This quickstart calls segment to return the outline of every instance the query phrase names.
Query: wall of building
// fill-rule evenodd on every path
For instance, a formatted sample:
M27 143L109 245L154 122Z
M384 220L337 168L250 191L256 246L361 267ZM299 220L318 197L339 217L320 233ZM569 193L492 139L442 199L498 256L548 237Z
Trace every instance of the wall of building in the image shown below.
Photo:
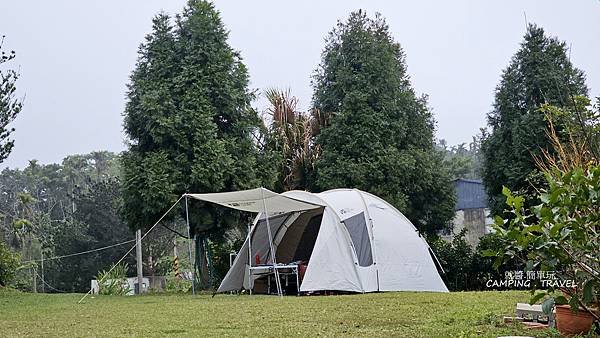
M468 229L465 235L465 239L473 248L477 246L481 237L491 232L491 219L487 216L489 213L488 209L480 208L474 208L472 209L457 210L454 218L452 231L444 234L441 236L446 240L451 241L454 236L460 233L464 229Z

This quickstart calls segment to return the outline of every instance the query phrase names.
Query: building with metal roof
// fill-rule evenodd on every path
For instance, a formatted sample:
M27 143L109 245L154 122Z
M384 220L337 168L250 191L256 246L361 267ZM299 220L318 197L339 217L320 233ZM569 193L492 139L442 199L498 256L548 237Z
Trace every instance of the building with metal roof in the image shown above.
M457 203L454 210L476 209L487 208L487 195L481 180L457 179L454 182L455 191L457 199Z
M492 219L488 217L489 213L487 206L488 198L481 180L463 179L461 178L454 180L454 185L456 197L455 215L453 222L452 229L441 233L442 237L450 241L453 236L459 234L463 229L467 230L465 236L466 241L474 247L478 244L481 237L491 232L491 227L488 226L492 223Z

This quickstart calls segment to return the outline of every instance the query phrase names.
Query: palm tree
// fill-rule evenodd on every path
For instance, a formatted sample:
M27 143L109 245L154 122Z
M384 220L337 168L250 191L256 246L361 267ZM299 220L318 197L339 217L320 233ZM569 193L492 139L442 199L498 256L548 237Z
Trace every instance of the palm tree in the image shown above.
M312 110L307 114L297 110L298 99L290 94L289 90L285 92L277 89L268 89L264 93L270 104L267 113L271 118L271 122L269 131L273 148L280 153L282 158L278 173L280 189L284 191L297 189L306 190L310 189L312 175L315 163L321 152L319 145L315 143L315 138L328 121L328 117L316 110Z

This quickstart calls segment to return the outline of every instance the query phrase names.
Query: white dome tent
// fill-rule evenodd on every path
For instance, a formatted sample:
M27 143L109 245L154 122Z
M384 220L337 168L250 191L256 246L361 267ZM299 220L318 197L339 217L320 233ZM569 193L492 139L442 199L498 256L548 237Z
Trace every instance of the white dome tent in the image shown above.
M190 197L241 210L258 213L246 239L233 264L218 288L217 293L244 289L253 290L258 279L264 277L264 272L274 272L278 293L282 294L278 270L292 267L298 276L298 264L308 262L302 280L296 277L300 292L330 291L365 292L390 291L422 291L449 292L435 266L429 246L406 217L386 201L369 193L354 189L337 189L319 193L292 191L278 194L262 188L237 192L210 194L185 194Z

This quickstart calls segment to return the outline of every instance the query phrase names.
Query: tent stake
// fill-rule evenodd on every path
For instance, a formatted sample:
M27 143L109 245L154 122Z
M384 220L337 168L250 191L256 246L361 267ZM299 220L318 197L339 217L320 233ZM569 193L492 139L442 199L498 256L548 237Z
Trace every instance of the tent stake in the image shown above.
M188 242L189 260L191 268L192 280L192 294L195 295L195 262L192 262L192 246L191 242L192 240L190 226L189 217L188 202L188 198L186 195L185 198L186 220L186 221L188 233Z

